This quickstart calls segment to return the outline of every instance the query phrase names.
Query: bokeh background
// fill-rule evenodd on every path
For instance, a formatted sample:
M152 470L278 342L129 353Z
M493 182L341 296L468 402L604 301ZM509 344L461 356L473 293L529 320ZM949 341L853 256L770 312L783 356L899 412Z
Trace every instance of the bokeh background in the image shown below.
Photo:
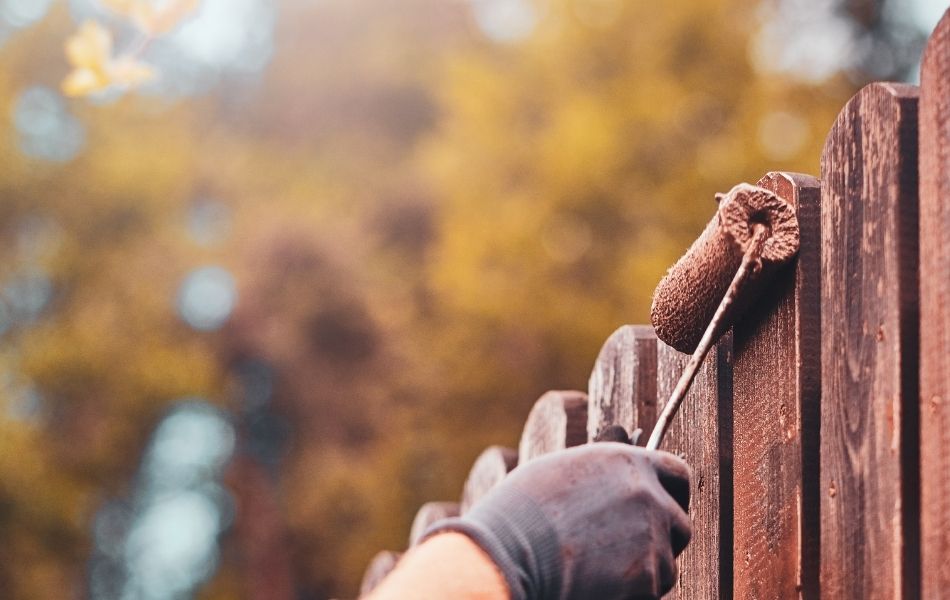
M404 548L411 519L421 502L456 498L473 459L487 444L515 445L530 405L547 389L584 389L598 347L619 324L647 321L654 284L713 213L713 194L777 169L817 173L820 146L840 106L868 79L915 80L922 42L947 5L939 0L203 0L194 14L143 52L159 77L135 91L67 99L58 86L69 69L62 46L81 21L92 17L127 33L95 0L0 0L0 477L0 596L13 599L313 599L355 597L363 569L376 550Z

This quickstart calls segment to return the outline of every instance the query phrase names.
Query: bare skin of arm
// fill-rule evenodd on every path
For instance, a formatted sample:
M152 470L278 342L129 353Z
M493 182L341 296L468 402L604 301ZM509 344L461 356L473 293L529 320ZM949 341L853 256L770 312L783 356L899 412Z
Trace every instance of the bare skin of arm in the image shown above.
M368 596L366 600L443 600L447 598L462 600L509 600L509 593L503 577L489 557L465 535L453 532L447 532L432 537L405 555L391 574Z

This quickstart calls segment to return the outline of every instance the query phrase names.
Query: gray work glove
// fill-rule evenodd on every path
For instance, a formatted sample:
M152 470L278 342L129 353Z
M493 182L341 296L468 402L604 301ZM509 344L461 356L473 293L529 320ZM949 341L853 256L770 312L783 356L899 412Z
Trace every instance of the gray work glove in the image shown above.
M505 577L513 600L630 600L659 598L673 587L676 579L675 557L686 547L692 532L687 512L689 499L689 469L682 460L666 452L649 450L617 442L604 442L581 446L545 455L513 470L507 478L471 508L463 517L436 522L424 537L451 530L466 534L489 555Z

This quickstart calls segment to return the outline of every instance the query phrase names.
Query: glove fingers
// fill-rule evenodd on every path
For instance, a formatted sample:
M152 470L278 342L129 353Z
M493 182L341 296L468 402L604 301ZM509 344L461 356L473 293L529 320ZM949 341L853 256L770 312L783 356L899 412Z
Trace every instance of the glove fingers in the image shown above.
M640 571L638 578L626 582L627 593L622 597L626 600L658 600L671 590L676 583L678 571L674 556L668 551L654 555L650 561L650 567Z
M686 547L691 539L692 533L691 521L685 512L677 505L672 505L669 510L671 519L670 524L670 537L672 550L674 556L678 556Z
M665 452L651 453L651 460L660 483L685 512L689 510L690 489L689 485L690 469L684 461L673 455Z
M615 424L606 427L597 434L593 441L596 442L618 442L626 444L632 444L633 442L623 426Z
M666 553L662 553L659 560L658 571L659 580L658 581L660 588L658 597L661 597L671 590L675 584L677 579L677 566L673 555Z

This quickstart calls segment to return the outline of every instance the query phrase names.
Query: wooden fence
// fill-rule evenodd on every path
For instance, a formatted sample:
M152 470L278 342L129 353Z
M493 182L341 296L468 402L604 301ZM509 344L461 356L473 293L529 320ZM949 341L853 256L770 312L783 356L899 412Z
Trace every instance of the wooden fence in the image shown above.
M728 598L772 600L797 598L950 599L950 10L931 37L924 56L920 86L883 83L868 84L845 105L829 133L822 153L820 178L790 173L769 173L758 182L795 206L801 229L801 249L796 261L780 274L771 288L710 353L662 447L683 456L693 468L691 508L695 538L678 560L679 582L668 597L695 600ZM433 520L464 511L516 466L538 455L589 441L604 427L618 422L630 431L641 428L643 445L688 358L657 340L650 326L622 326L608 339L594 365L587 392L554 390L542 396L530 412L518 450L490 447L476 461L459 503L429 503L418 512L410 545ZM362 592L370 590L397 560L395 553L380 553L367 571Z

